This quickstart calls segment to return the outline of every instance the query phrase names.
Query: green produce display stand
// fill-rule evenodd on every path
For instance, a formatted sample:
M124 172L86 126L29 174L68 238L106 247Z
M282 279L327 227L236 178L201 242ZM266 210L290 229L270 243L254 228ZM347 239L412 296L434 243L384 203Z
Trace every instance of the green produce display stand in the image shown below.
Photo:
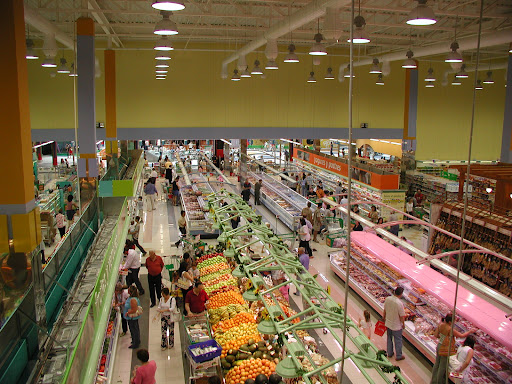
M283 377L290 378L301 377L308 384L319 382L327 384L327 379L320 373L349 358L370 383L374 383L376 374L385 382L394 384L407 383L399 368L387 360L384 351L379 351L363 334L355 322L348 318L343 308L331 298L310 273L303 268L296 255L290 252L286 244L268 228L261 224L261 217L256 215L238 195L222 190L208 197L209 208L216 226L223 231L218 239L228 247L223 255L234 257L238 264L232 275L238 277L247 277L254 287L243 294L244 299L252 301L261 300L269 317L257 324L260 333L277 335L278 341L286 351L287 356L277 364L276 372ZM300 330L327 329L340 346L344 342L335 330L343 326L345 319L347 326L346 333L347 341L345 353L323 365L319 366L315 363L298 336L296 332ZM289 317L280 306L274 294L280 287L289 284L293 284L302 296L305 309ZM283 283L270 287L263 277L268 271L279 270L284 273L285 278ZM255 262L246 252L249 246L261 247L263 257ZM233 230L230 224L231 215L242 216L247 224ZM312 370L305 372L299 357L309 360ZM349 350L348 339L356 347L356 351ZM220 200L228 201L228 206L220 207ZM263 300L264 295L268 300Z

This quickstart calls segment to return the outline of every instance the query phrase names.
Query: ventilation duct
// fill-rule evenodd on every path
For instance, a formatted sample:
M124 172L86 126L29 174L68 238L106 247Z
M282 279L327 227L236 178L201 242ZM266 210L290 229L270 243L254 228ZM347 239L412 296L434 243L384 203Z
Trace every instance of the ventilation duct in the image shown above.
M55 58L58 52L58 48L57 43L55 37L56 36L52 33L53 34L47 34L44 39L43 47L42 48L44 53L47 58Z
M330 7L327 7L326 10L322 31L324 37L327 42L331 43L336 42L340 39L342 32L342 25L339 19L339 9Z
M246 59L245 55L243 55L238 58L237 67L237 69L241 72L242 72L248 68L246 61Z
M267 42L265 51L265 55L268 60L274 61L277 59L278 53L278 48L277 39L268 39Z

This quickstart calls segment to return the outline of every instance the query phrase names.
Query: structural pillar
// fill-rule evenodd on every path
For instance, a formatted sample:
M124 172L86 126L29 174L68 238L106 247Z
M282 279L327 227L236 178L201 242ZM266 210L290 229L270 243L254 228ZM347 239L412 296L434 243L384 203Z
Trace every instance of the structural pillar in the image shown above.
M98 162L96 155L96 126L95 103L95 57L94 22L91 18L81 17L76 21L77 37L77 98L78 120L78 145L80 149L78 156L78 164L77 168L80 184L80 200L81 204L91 200L95 193L96 189L96 179L99 174Z
M116 175L119 169L118 164L118 153L119 151L117 137L117 120L116 97L116 54L114 50L109 49L104 51L105 95L106 131L105 149L107 162L107 171L112 168L115 168Z
M417 120L418 92L418 68L414 69L405 69L405 92L404 117L403 140L407 140L411 148L415 148Z
M41 259L38 252L39 246L42 240L39 209L36 205L34 195L34 177L29 105L27 66L25 56L26 49L25 40L24 3L18 0L1 0L0 5L0 33L3 43L2 53L5 60L0 60L0 82L5 96L0 104L0 114L3 124L7 128L2 130L2 139L9 144L0 151L0 161L2 165L2 176L9 181L9 187L0 188L0 253L8 253L2 261L1 272L4 284L12 288L5 295L12 303L17 302L32 282L33 273L41 271ZM11 318L12 323L22 321L25 325L27 320L45 325L44 306L36 304L32 309L27 305L24 309L25 317ZM44 292L40 292L40 285L35 284L32 290L28 291L26 298L44 304ZM12 340L18 337L29 337L21 334L11 334ZM36 316L36 305L41 311ZM11 329L18 329L19 325L14 325ZM34 291L38 291L38 295L34 295Z
M501 162L505 162L507 163L512 161L512 54L509 53L507 70L506 91L505 105L503 122L501 154L500 159ZM512 49L512 43L510 47Z
M240 147L239 168L239 174L240 182L243 183L247 177L247 139L240 139Z
M58 166L58 157L57 159L58 153L58 148L57 143L55 140L52 144L51 142L51 147L53 163L53 166Z

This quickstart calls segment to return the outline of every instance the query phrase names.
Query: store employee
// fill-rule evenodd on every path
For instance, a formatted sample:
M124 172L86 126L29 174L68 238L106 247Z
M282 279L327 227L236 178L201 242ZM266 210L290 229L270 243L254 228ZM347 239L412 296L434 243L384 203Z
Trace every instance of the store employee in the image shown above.
M195 280L192 290L187 293L185 300L185 307L187 316L196 316L202 314L206 309L206 303L209 298L207 294L204 290L204 284L199 280Z

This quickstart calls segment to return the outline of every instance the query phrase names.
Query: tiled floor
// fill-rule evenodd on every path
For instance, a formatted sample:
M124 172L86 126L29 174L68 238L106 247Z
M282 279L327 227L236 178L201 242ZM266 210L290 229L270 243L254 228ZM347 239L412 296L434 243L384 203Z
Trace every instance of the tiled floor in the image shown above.
M144 213L144 224L142 228L143 233L141 243L146 250L154 250L161 255L177 254L177 250L171 245L177 240L177 229L174 223L179 214L179 207L168 207L167 202L162 200L157 202L157 210ZM179 384L184 383L182 354L179 339L179 327L175 326L175 346L172 350L160 351L160 322L149 322L149 347L150 359L154 359L157 364L157 371L156 380L158 384L166 383ZM311 273L319 273L319 282L325 287L330 286L332 297L340 304L344 303L344 283L331 271L328 255L333 249L321 243L312 243L315 257L311 261ZM404 343L404 350L405 360L399 362L391 361L402 369L402 373L408 378L410 383L420 384L429 382L431 366L410 344ZM128 335L119 340L113 383L129 383L132 354L128 347L130 340ZM348 314L357 321L365 309L369 309L368 305L354 293L350 291L348 305ZM280 222L276 222L275 216L263 206L256 206L257 212L279 233L287 233L291 231ZM350 359L345 365L347 375L350 381L355 384L368 382ZM341 354L341 347L329 334L325 335L319 331L320 338L335 358ZM421 245L421 232L414 229L407 229L402 232L417 245ZM373 336L372 341L381 349L385 349L385 338ZM298 307L302 309L302 302L299 296L289 295ZM371 375L377 384L383 381L374 371ZM146 269L141 268L141 279L145 279ZM378 320L372 310L372 320L374 324ZM154 317L155 311L150 309L150 320ZM354 349L349 341L347 349ZM169 214L176 216L169 219ZM227 189L235 188L227 185ZM234 178L231 182L236 185ZM215 190L220 187L215 185ZM295 292L293 287L290 292Z

